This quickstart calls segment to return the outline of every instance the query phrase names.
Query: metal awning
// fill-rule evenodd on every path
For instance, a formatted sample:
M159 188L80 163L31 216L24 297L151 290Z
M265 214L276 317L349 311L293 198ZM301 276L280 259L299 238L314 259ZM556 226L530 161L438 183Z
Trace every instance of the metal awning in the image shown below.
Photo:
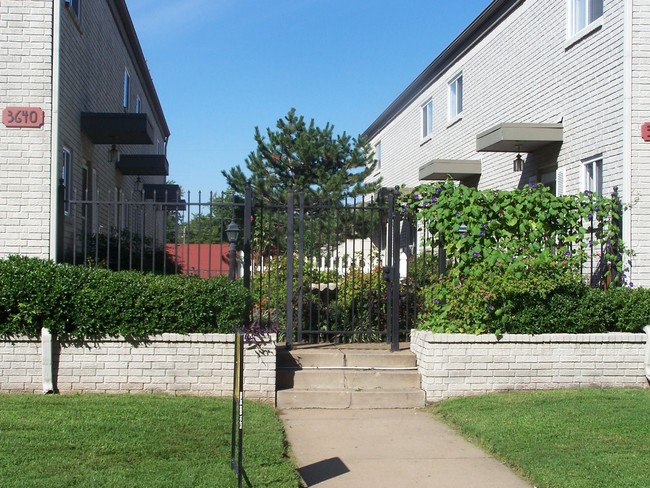
M135 175L144 176L148 175L159 176L167 176L169 173L169 165L166 156L162 154L146 155L126 155L122 154L118 162L116 162L116 168L124 175Z
M474 178L481 175L481 160L464 160L442 159L435 159L419 168L419 180L443 180L450 179L463 181L469 178Z
M164 206L165 210L169 210L184 211L186 208L186 201L181 196L181 190L179 185L175 184L143 184L143 196L145 200L151 200Z
M547 145L559 143L563 142L563 124L509 123L502 123L483 132L478 134L476 138L476 152L516 152L529 153Z
M94 144L153 144L154 140L154 131L153 126L145 113L107 113L81 112L81 131L87 135Z

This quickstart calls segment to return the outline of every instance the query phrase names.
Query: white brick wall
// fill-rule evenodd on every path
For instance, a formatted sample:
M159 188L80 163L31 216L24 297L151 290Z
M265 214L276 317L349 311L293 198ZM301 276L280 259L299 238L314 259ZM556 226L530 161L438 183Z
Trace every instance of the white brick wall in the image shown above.
M16 338L9 340L0 340L0 392L32 392L30 393L42 392L43 387L42 378L42 356L40 340L34 340L26 338Z
M411 350L416 354L418 366L422 379L422 388L426 393L427 401L432 402L455 396L463 396L502 391L562 388L569 387L648 387L648 380L645 375L647 334L612 333L606 334L578 334L504 335L499 341L494 335L444 334L413 330L411 334Z
M224 396L232 395L233 382L234 334L164 334L159 336L153 336L144 344L134 345L121 338L80 345L68 344L61 346L54 369L58 392L161 393ZM19 339L13 342L0 341L0 391L42 391L42 359L39 342ZM244 373L244 397L275 402L275 336L269 340L258 347L245 344Z
M51 86L52 0L2 0L0 7L0 111L9 106L39 107L45 112L44 125L39 128L9 128L0 123L0 227L0 257L17 253L45 258L49 257L51 140L52 136L52 90Z

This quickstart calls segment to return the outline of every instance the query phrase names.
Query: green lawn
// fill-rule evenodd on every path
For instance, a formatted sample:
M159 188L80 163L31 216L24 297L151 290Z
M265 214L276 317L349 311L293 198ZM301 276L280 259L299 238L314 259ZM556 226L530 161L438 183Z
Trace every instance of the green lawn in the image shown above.
M450 399L433 406L433 411L488 451L511 466L539 488L646 488L650 486L650 389L573 389L564 390L499 394L468 398Z
M231 414L231 400L219 398L148 395L32 395L0 394L0 484L1 488L20 487L209 487L237 487L236 475L230 469ZM252 487L299 487L297 474L287 455L287 447L281 423L270 406L255 402L245 402L244 466Z

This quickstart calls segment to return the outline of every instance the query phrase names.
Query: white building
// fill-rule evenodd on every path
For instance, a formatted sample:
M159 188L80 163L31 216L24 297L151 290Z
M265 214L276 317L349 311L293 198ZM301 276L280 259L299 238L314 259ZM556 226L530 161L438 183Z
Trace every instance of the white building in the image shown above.
M365 132L380 160L376 177L381 176L386 187L404 184L410 188L427 180L452 178L479 188L512 189L536 181L551 186L558 195L589 190L609 196L616 186L625 206L623 232L626 245L636 253L632 261L631 279L638 285L650 286L650 166L650 132L644 125L650 118L650 0L494 0L386 109ZM519 152L524 160L523 171L513 171L513 161Z
M3 0L0 4L0 84L2 119L0 133L0 257L15 254L61 259L70 254L71 246L84 238L84 234L119 230L120 220L99 206L71 207L70 200L107 200L129 201L143 183L145 192L164 184L168 169L166 146L170 132L124 0ZM65 207L57 213L57 187L61 179L64 185Z

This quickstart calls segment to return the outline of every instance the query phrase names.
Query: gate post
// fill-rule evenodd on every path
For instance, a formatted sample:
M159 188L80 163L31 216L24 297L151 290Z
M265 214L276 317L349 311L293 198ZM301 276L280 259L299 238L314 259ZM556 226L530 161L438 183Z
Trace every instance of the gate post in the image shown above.
M297 340L299 344L303 339L303 319L304 277L304 235L305 231L304 226L304 209L305 203L304 192L299 193L299 219L298 256L298 278L297 289L298 293L297 312Z
M400 221L398 213L395 210L395 194L392 190L388 195L388 225L387 248L388 265L384 271L387 282L387 339L390 343L392 352L399 350L399 298L400 284L399 267Z
M293 339L293 288L294 242L294 195L293 190L289 190L287 197L287 266L286 271L287 275L286 279L287 295L285 304L286 310L286 345L288 349L292 349Z

